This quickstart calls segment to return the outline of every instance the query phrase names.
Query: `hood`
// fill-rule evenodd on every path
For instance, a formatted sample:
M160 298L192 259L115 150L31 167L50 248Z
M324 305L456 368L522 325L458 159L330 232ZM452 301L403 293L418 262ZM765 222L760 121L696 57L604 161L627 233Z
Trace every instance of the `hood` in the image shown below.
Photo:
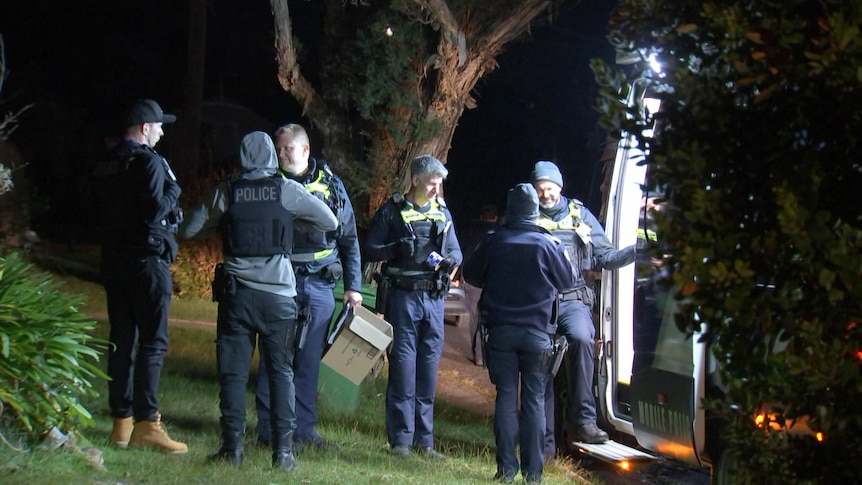
M277 173L278 167L278 161L275 148L271 138L266 132L256 131L248 134L242 139L240 157L242 170L244 178L259 178L271 176Z
M538 216L539 201L537 193L531 184L522 183L517 185L508 191L506 217L507 223L521 222L526 221L534 221Z

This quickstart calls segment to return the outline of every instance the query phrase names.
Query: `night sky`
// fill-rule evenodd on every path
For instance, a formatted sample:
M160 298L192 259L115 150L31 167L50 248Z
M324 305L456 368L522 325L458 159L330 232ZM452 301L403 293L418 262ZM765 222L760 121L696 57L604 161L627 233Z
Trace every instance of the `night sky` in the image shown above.
M74 213L76 191L104 137L115 132L115 119L130 100L141 97L155 98L167 112L181 113L186 65L187 2L174 0L57 2L44 0L0 1L0 33L4 36L9 76L0 95L0 110L5 113L34 102L34 107L22 116L19 130L11 137L29 163L26 174L42 192L46 205L53 207L43 218L73 220L89 216ZM552 159L562 167L566 182L564 194L580 198L597 212L599 170L595 165L604 136L597 126L598 116L592 108L597 90L587 63L593 57L612 58L612 50L605 38L605 22L614 2L595 0L564 7L554 24L534 27L532 41L513 44L498 58L499 68L481 80L474 93L479 108L466 111L457 128L448 160L450 175L446 185L446 198L457 219L473 218L481 205L491 202L504 207L507 188L526 180L535 160ZM224 99L244 106L257 114L262 125L249 128L268 131L285 122L302 121L298 104L277 83L273 47L273 24L269 2L209 1L205 100ZM297 36L305 35L300 19L320 9L318 2L290 2ZM167 125L165 139L156 147L170 158L180 131L178 126Z

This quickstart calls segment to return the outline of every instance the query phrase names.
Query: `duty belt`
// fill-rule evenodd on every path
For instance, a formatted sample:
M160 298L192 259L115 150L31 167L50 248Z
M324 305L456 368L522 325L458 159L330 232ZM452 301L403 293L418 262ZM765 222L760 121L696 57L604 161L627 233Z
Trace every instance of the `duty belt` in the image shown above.
M320 270L313 272L309 270L308 269L306 265L293 265L294 273L302 275L309 275L316 274Z
M438 280L417 280L405 278L392 277L393 286L400 289L409 290L420 290L429 291L442 289L442 281Z
M561 293L557 296L560 301L567 301L576 300L583 301L586 288L581 288Z

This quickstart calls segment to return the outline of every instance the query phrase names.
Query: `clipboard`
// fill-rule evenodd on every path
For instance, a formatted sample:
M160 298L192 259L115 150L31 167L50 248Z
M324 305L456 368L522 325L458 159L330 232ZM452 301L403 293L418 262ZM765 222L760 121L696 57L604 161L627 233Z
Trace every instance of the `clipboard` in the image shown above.
M341 312L338 316L335 322L331 332L326 340L327 346L331 346L334 342L341 329L352 320L354 313L352 306L345 304Z

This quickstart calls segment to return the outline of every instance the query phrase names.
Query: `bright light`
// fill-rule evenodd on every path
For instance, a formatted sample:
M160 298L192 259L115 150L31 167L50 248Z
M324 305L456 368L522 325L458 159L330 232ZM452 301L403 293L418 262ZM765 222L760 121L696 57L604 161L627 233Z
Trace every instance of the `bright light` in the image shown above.
M625 471L629 471L631 468L630 462L626 460L619 462L618 466L623 470Z
M822 432L817 432L815 435L816 440L819 442L823 442L824 438L824 436Z
M660 64L657 59L657 55L655 53L651 53L653 54L650 54L648 59L650 67L656 74L661 74L662 72L662 68Z
M384 33L385 35L390 37L394 35L394 32L391 26L387 26L384 30Z

